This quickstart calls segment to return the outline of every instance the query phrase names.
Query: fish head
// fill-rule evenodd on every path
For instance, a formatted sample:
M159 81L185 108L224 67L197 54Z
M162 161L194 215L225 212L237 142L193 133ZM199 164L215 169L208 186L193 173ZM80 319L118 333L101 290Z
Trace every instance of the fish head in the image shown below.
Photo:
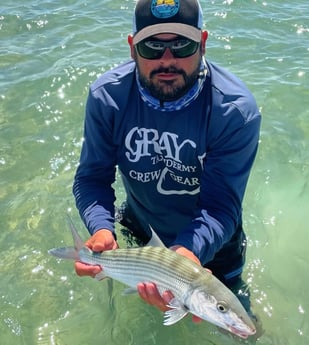
M219 289L213 292L207 291L203 286L194 289L187 293L185 305L191 313L197 316L238 336L245 339L249 336L255 334L256 330L254 325L243 306L235 295L226 287L222 284Z

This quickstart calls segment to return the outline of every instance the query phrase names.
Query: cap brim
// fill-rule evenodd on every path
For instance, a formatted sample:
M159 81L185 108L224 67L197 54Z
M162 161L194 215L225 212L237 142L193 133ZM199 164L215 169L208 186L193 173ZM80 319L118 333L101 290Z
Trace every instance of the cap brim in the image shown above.
M197 42L201 42L201 30L192 26L186 24L178 23L163 23L161 24L157 24L148 26L139 31L134 35L133 40L134 45L147 38L156 35L164 33L169 33L179 35L193 40Z

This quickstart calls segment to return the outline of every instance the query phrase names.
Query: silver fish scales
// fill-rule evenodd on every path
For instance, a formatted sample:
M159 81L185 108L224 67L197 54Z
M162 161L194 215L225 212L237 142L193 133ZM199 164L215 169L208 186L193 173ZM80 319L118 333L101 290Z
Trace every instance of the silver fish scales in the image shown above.
M85 247L70 219L70 226L74 242L74 247L56 248L49 250L50 254L60 258L77 260L90 265L98 265L103 269L98 278L110 277L129 286L125 293L137 292L136 287L139 282L150 282L155 283L160 293L170 290L174 297L168 304L169 310L164 313L164 325L172 325L189 313L193 314L207 321L225 329L242 338L246 338L256 332L255 327L252 321L238 299L228 288L206 269L185 257L165 247L152 229L152 240L144 247L111 250L100 253L94 252Z

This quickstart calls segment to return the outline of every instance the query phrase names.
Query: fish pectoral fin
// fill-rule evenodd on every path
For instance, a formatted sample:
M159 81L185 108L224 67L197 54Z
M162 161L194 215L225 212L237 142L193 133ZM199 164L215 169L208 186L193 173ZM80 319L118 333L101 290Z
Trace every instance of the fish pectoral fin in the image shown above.
M171 309L165 312L164 315L164 320L163 324L166 325L172 325L179 321L180 320L188 314L188 311L186 307L182 304L175 298L173 298L167 306L171 308Z
M138 292L136 288L128 287L130 288L126 288L122 293L122 295L127 295L134 294Z

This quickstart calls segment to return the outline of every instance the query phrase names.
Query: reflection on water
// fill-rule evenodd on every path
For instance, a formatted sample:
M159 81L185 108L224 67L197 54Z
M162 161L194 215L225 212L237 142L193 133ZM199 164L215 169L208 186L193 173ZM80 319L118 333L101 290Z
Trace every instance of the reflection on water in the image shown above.
M84 105L90 83L101 73L130 56L125 37L131 30L131 16L135 1L108 0L103 3L75 1L15 1L5 2L0 17L0 33L3 46L0 62L0 204L1 208L0 257L0 324L1 344L55 344L59 345L96 344L172 345L203 344L230 345L242 343L253 344L254 340L240 340L205 322L198 325L192 323L189 317L171 327L162 326L162 313L146 305L136 296L122 296L123 285L110 280L99 282L90 279L77 277L70 262L57 261L46 253L49 248L71 244L71 236L65 221L67 212L71 214L85 240L88 236L78 217L71 191L72 180L81 148ZM308 240L306 215L309 196L308 188L309 96L307 54L308 28L307 24L308 3L304 0L289 5L278 1L267 2L202 1L209 36L207 56L238 74L248 85L255 95L263 113L263 121L259 154L251 176L244 204L244 221L249 240L248 257L244 277L250 287L253 310L261 319L264 332L255 344L306 345L309 340L308 297L309 279L306 273ZM124 192L119 181L114 185L120 202L124 199Z

